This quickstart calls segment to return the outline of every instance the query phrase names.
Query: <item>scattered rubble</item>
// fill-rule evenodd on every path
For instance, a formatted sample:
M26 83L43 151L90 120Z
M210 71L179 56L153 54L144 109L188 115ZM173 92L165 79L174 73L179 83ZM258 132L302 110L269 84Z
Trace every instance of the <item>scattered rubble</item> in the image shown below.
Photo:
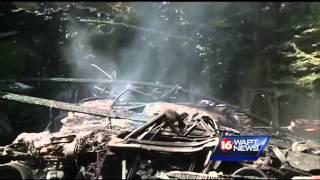
M54 101L55 108L69 111L66 117L54 120L45 131L38 133L22 133L10 144L0 148L0 178L6 178L19 177L23 179L28 178L64 179L73 178L100 179L116 178L129 179L215 179L234 178L255 179L278 178L291 178L299 176L314 176L320 174L320 145L312 141L303 139L292 134L293 129L303 127L305 129L316 128L318 122L313 122L313 126L301 120L293 123L287 127L276 128L261 125L260 121L246 113L209 99L196 98L195 102L188 101L182 102L176 100L181 91L164 87L156 89L152 88L143 88L135 86L129 90L122 91L117 97L113 95L84 99L77 106ZM238 135L240 134L270 134L271 139L268 146L263 154L256 162L236 162L228 163L209 160L222 135ZM0 95L6 99L19 101L21 96L7 93ZM23 96L25 102L30 103L29 99L44 103L52 100L34 99ZM129 101L132 93L139 96ZM152 99L147 102L141 99ZM39 105L43 104L33 103Z

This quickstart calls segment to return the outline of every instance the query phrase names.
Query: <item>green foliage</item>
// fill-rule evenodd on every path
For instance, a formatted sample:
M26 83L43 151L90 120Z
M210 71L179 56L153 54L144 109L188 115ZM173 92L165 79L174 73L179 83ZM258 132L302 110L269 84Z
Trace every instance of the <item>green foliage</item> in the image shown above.
M320 51L315 51L311 53L307 53L301 50L297 47L295 43L291 43L292 48L293 46L294 52L286 53L286 56L289 57L293 57L297 59L296 61L289 66L289 68L292 72L303 71L319 71L320 69L320 58L319 53Z
M294 36L291 44L292 50L284 53L286 57L293 59L288 68L290 72L297 77L296 84L301 87L311 90L315 90L317 86L315 81L320 79L320 53L319 48L320 32L320 28L314 23L315 25L311 24L300 33Z

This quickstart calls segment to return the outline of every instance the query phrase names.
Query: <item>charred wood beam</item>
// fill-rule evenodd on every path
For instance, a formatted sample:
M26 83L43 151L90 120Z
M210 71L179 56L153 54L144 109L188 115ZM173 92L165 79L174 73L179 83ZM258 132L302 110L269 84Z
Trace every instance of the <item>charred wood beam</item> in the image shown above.
M151 120L146 123L139 128L136 129L126 136L123 140L124 141L125 141L133 136L137 135L140 132L147 128L148 128L156 122L157 124L157 121L162 120L168 117L164 114L166 113L162 113L158 115Z
M169 85L164 85L156 83L148 82L133 81L123 80L117 80L101 79L97 79L77 78L19 78L17 79L0 79L0 83L2 81L11 81L16 82L14 81L25 82L47 82L66 83L96 83L115 84L124 84L141 85L154 87L163 88L167 88L171 89L175 86Z
M95 83L116 84L127 84L138 85L154 87L172 89L177 88L177 86L160 84L148 82L133 81L121 80L96 79L95 79L73 78L20 78L16 79L0 79L0 83L2 81L10 81L31 82L46 82L67 83ZM269 126L270 122L270 121L264 118L258 117L259 116L253 114L246 110L240 108L240 107L234 105L228 104L230 103L215 98L209 97L205 95L199 94L189 90L187 90L183 88L179 88L180 91L183 92L187 93L200 97L204 99L208 99L213 101L217 104L215 105L222 104L231 109L235 110L244 114Z
M116 112L112 110L103 110L95 108L87 107L80 106L75 104L62 102L53 100L49 100L47 99L28 96L11 93L5 92L1 92L0 90L0 99L8 100L13 101L29 104L44 106L46 107L75 112L98 116L115 118L124 119L128 119L134 121L144 122L148 120L150 117L146 115L130 112L119 110Z
M160 124L156 132L151 136L149 140L152 140L160 131L166 123L167 122L162 122L164 123Z
M196 126L199 122L200 121L195 121L197 122L193 122L195 123L190 127L188 129L184 134L183 136L185 136L189 134Z
M218 141L218 138L214 138L215 137L211 138L207 138L204 140L200 142L166 142L158 141L140 140L131 138L127 139L126 144L136 143L144 145L150 145L166 147L196 147L201 146L210 142Z

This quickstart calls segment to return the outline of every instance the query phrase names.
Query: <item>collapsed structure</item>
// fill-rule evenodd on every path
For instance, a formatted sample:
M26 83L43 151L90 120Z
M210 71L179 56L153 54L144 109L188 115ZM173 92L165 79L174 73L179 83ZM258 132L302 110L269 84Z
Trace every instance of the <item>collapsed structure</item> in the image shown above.
M66 111L52 121L42 133L22 133L10 144L0 148L0 178L39 178L54 179L75 178L106 179L111 178L134 179L193 179L197 178L206 179L233 178L237 177L250 179L265 178L291 178L297 176L314 176L320 174L320 145L296 136L291 133L293 126L283 127L271 127L268 122L238 108L215 99L201 96L177 87L143 84L136 84L130 87L117 84L118 88L125 89L116 96L109 87L99 88L98 96L81 100L78 104L71 104L2 92L0 98L40 105L44 105ZM271 140L261 157L257 161L231 162L212 161L210 158L222 135L259 135L267 134L271 136Z

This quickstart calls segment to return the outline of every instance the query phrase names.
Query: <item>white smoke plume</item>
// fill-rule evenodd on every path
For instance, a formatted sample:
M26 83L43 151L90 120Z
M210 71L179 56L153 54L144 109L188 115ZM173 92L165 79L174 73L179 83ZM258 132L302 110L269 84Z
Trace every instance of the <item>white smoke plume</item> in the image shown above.
M194 30L186 30L182 23L188 23L188 17L199 18L205 16L205 11L204 6L192 6L192 3L189 4L177 3L169 8L165 8L169 3L151 2L140 2L131 4L140 22L136 25L127 24L123 22L105 21L109 23L94 23L90 27L84 18L81 23L73 21L69 23L67 36L71 38L69 46L65 50L66 60L74 65L74 77L106 78L106 72L109 76L114 71L117 75L117 79L143 81L158 82L166 84L177 84L190 89L200 92L208 91L209 85L209 72L203 69L196 50L197 42L191 37ZM101 33L93 26L104 26L109 30L102 33L109 38L100 39L93 38ZM106 47L105 51L97 51L93 45L97 41L102 42L103 47ZM121 46L121 41L129 39L127 44ZM183 7L191 12L184 12L179 6ZM97 69L101 68L105 73ZM96 67L90 65L94 63ZM118 46L118 49L113 48Z

